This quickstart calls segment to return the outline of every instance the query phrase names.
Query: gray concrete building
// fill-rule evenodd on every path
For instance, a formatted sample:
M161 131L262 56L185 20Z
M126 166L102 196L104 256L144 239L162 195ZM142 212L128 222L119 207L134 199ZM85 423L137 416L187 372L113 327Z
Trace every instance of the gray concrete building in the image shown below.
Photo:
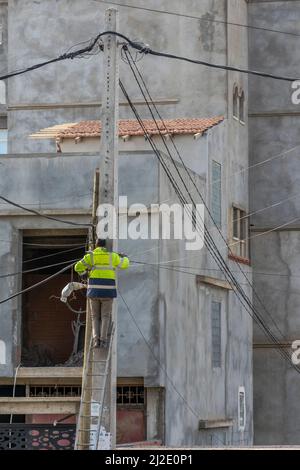
M191 257L181 241L131 241L122 242L121 248L135 260L162 265L135 267L120 277L121 290L144 335L140 334L121 300L119 300L118 353L118 442L156 439L168 445L251 445L253 437L252 370L252 321L206 249ZM90 219L93 172L101 159L91 141L84 139L79 145L65 141L67 151L56 153L55 139L29 139L30 135L50 126L100 119L102 53L87 60L65 61L10 80L7 85L7 112L8 154L0 157L1 195L54 217L86 224ZM244 277L237 269L237 263L251 280L246 216L249 210L247 168L248 164L248 81L246 75L145 56L138 64L164 119L225 117L222 122L200 134L178 135L174 137L187 167L206 201L223 236L232 248L232 256L206 213L205 220L227 262L241 283ZM66 367L65 363L72 352L72 334L62 338L58 331L67 332L74 317L49 296L59 295L59 289L71 278L68 273L46 287L26 293L0 305L0 414L3 418L12 413L27 423L49 423L56 416L77 412L79 396L66 396L66 387L80 387L81 367ZM248 66L248 31L225 23L247 23L247 2L243 0L206 0L201 2L190 1L189 12L200 20L120 7L120 32L150 44L152 48L203 59L213 63ZM9 0L2 3L4 29L8 34L1 47L5 69L14 70L48 59L95 35L104 28L104 12L107 6L95 1L70 0L56 1ZM3 274L38 267L31 259L52 255L51 261L59 263L66 259L60 252L85 243L87 230L31 215L3 203L0 207L0 255ZM177 200L169 183L144 137L133 137L124 143L120 138L120 172L119 191L131 201L146 204ZM2 280L0 300L47 277L53 270L8 277ZM121 76L142 117L150 117L126 64L121 62ZM163 1L164 10L186 13L181 1ZM132 113L120 95L120 118L132 120ZM9 398L16 368L21 363L16 373L19 397ZM192 274L164 268L164 264L174 266L188 266ZM141 6L157 8L158 1L139 1ZM60 386L61 396L49 398L49 393ZM138 424L128 435L128 419ZM54 341L56 345L54 358L49 353ZM251 299L251 287L243 286ZM78 308L82 306L82 298L77 297ZM135 402L128 401L128 396L135 396ZM65 255L71 261L74 253Z
M256 212L251 218L252 232L252 263L254 275L254 286L268 311L275 320L280 331L276 328L265 311L265 317L270 328L280 339L282 346L289 349L293 341L299 338L299 190L299 104L293 104L292 95L295 91L291 83L255 78L250 79L250 110L249 123L250 145L250 164L254 166L249 172L250 186L250 212ZM260 444L299 444L299 425L300 407L298 398L299 374L281 358L274 346L269 344L259 330L255 329L254 338L254 411L255 443ZM276 1L268 2L255 0L249 2L249 23L263 28L289 32L293 35L254 30L249 30L249 41L250 67L286 76L299 76L299 27L300 1ZM261 236L266 230L271 232Z

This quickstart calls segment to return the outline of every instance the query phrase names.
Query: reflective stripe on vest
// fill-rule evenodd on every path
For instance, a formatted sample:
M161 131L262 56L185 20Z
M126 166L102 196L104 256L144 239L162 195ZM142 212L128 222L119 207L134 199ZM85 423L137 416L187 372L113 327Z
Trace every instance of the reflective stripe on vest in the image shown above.
M123 264L125 260L125 258L122 258L120 262L117 266L118 267L122 267Z
M81 262L83 265L89 269L91 269L91 266L82 259Z
M96 265L92 267L91 270L114 270L114 268L110 266L104 265Z
M92 284L88 285L88 288L91 289L103 289L101 290L106 289L104 290L109 289L114 289L114 290L116 289L116 285L97 285Z

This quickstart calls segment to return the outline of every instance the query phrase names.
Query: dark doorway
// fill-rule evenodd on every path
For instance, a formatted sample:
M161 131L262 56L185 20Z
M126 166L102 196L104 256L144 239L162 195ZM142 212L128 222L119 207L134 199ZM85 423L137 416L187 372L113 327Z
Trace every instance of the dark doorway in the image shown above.
M70 236L51 236L23 237L23 289L39 283L42 284L23 294L22 301L22 365L29 367L45 367L69 365L76 366L76 356L83 349L84 337L85 307L85 289L77 291L69 298L69 309L60 299L62 289L70 282L80 280L74 271L73 267L53 278L43 283L49 277L83 256L86 248L86 235Z

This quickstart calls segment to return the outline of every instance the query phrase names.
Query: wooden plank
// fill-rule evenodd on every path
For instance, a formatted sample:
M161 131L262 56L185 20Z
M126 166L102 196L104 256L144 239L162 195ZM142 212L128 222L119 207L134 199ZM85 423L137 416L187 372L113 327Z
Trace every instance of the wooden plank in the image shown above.
M20 367L18 371L18 379L24 378L29 379L34 379L36 378L41 379L48 378L46 379L59 378L70 378L75 379L80 378L81 380L82 374L82 367Z
M215 278L209 276L201 275L197 275L196 278L196 282L199 283L203 283L214 287L218 287L227 290L232 290L232 289L231 285L227 281Z
M80 400L80 397L69 397L65 398L61 397L38 397L34 398L30 397L0 397L0 414L20 414L18 415L27 414L74 414L78 412Z
M199 430L206 429L227 428L233 426L233 420L231 419L225 419L223 420L200 420L199 423L198 428Z

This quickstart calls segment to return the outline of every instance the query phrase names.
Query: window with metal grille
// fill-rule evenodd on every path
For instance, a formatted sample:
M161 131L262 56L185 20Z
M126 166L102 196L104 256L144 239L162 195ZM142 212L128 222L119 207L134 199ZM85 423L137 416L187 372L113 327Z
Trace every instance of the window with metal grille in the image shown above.
M213 219L216 225L221 229L221 164L215 161L212 161L212 192L211 190L212 198L212 202L211 206Z
M221 366L221 308L221 302L212 301L211 306L211 323L212 345L212 368L220 368Z
M0 129L0 154L7 154L8 148L8 133L7 129ZM0 88L0 105L1 103L1 86ZM1 80L0 82L1 84Z
M144 392L144 387L142 386L118 386L117 389L117 404L120 405L142 405L145 403Z
M233 206L232 211L232 243L230 243L230 248L233 254L239 257L247 259L249 258L249 252L248 245L249 247L248 238L248 217L245 211L237 207Z
M233 91L233 117L238 119L239 118L238 107L238 87L239 86L235 85Z
M241 123L244 123L245 121L245 109L244 111L245 105L245 95L243 90L240 94L239 99L239 119Z
M242 431L245 429L246 423L246 408L245 393L245 389L242 385L240 388L239 386L238 399L238 416L239 430Z
M81 395L81 386L75 385L60 386L50 385L31 385L29 389L29 396L34 397L77 397Z

